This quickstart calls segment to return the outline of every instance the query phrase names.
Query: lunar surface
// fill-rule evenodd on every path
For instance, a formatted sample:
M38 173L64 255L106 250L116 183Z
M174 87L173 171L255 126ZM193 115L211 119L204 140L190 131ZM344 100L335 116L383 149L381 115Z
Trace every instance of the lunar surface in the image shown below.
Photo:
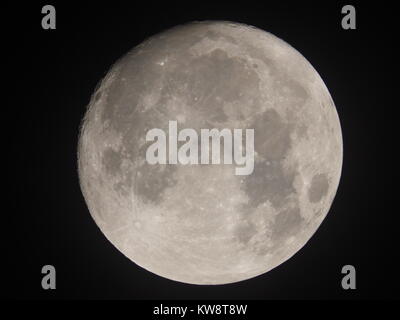
M284 262L301 249L315 232L327 214L337 190L342 166L342 140L340 124L334 103L323 81L308 61L290 45L269 33L246 25L220 21L193 22L168 30L152 37L133 49L115 63L95 90L82 123L78 149L78 163L81 188L93 219L109 241L134 263L157 275L181 282L196 284L224 284L248 279L267 272ZM150 143L146 139L146 132L157 127L168 133L168 121L177 121L178 128L254 129L254 171L248 175L234 175L235 164L206 165L150 164L146 161L146 151Z

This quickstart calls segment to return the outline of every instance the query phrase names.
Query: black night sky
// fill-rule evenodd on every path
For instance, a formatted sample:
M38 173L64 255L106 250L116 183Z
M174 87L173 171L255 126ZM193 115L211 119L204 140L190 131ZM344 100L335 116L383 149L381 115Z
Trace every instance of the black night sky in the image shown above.
M3 214L6 218L2 225L3 247L3 296L13 299L320 299L382 299L399 297L398 210L394 204L392 181L398 170L393 167L396 158L393 125L397 104L392 95L398 83L394 76L395 43L393 8L376 9L376 4L355 4L357 12L357 30L341 29L341 9L346 2L304 2L293 4L273 1L222 3L197 1L169 4L146 1L145 5L134 2L86 4L54 1L47 3L37 2L10 7L3 39L3 50L9 58L3 61L9 86L4 94L9 96L3 110L4 141L12 144L3 150L3 156L10 164L5 167L7 189L12 193L4 198ZM289 43L306 57L319 73L330 91L337 108L343 132L344 148L344 162L341 182L331 210L321 226L305 247L289 260L268 273L246 281L222 286L194 286L164 279L136 266L119 252L103 235L91 218L79 187L76 158L79 125L96 84L118 58L148 37L173 26L195 20L229 20L249 24L270 32ZM44 291L41 287L41 267L47 264L55 265L57 272L57 289ZM341 267L348 264L355 265L357 272L357 289L344 291L341 287ZM57 11L57 30L41 29L41 9L44 4L53 4Z

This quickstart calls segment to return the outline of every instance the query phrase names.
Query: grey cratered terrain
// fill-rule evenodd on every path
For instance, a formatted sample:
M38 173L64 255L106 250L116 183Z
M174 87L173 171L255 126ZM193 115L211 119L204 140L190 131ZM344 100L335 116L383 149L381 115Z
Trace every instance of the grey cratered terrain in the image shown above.
M148 39L117 61L94 92L82 125L78 153L80 183L92 217L105 235L124 255L143 268L166 278L193 284L223 284L247 279L264 273L279 265L296 253L311 237L327 214L337 190L342 166L342 140L340 124L334 104L324 82L306 59L288 44L267 32L245 25L228 22L197 22L174 28ZM235 165L151 165L146 162L146 132L155 127L168 132L168 120L177 120L179 128L255 129L255 166L252 175L239 176L234 174Z

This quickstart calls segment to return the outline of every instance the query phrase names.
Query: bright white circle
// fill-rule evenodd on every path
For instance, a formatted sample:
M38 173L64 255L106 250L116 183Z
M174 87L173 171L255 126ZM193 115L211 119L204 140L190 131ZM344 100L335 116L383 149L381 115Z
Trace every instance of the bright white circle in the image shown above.
M82 125L78 154L80 184L92 217L104 234L126 257L147 270L173 280L196 284L224 284L251 278L266 272L286 261L306 243L317 229L328 212L338 187L342 164L342 140L340 124L334 104L324 82L306 59L288 44L269 33L246 25L220 21L206 21L179 26L150 38L124 56L112 67L93 95ZM177 120L179 128L220 128L253 128L255 132L255 169L250 176L238 176L233 173L235 165L151 165L146 162L146 132L154 127L168 131L168 120Z

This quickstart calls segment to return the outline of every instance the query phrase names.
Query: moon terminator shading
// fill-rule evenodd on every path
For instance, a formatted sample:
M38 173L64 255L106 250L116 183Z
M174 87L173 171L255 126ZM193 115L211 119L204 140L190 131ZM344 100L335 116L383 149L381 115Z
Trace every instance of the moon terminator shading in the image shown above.
M78 159L80 184L91 215L103 233L126 257L147 270L173 280L196 284L224 284L248 279L266 272L281 264L303 247L317 229L329 210L338 186L342 163L342 140L340 124L334 103L322 79L306 59L288 44L269 33L246 25L221 21L205 21L176 27L154 36L133 49L114 65L93 94L82 125L78 149ZM169 120L176 120L180 128L254 129L254 172L247 176L234 175L235 165L151 165L146 162L146 131L158 127L167 132Z

